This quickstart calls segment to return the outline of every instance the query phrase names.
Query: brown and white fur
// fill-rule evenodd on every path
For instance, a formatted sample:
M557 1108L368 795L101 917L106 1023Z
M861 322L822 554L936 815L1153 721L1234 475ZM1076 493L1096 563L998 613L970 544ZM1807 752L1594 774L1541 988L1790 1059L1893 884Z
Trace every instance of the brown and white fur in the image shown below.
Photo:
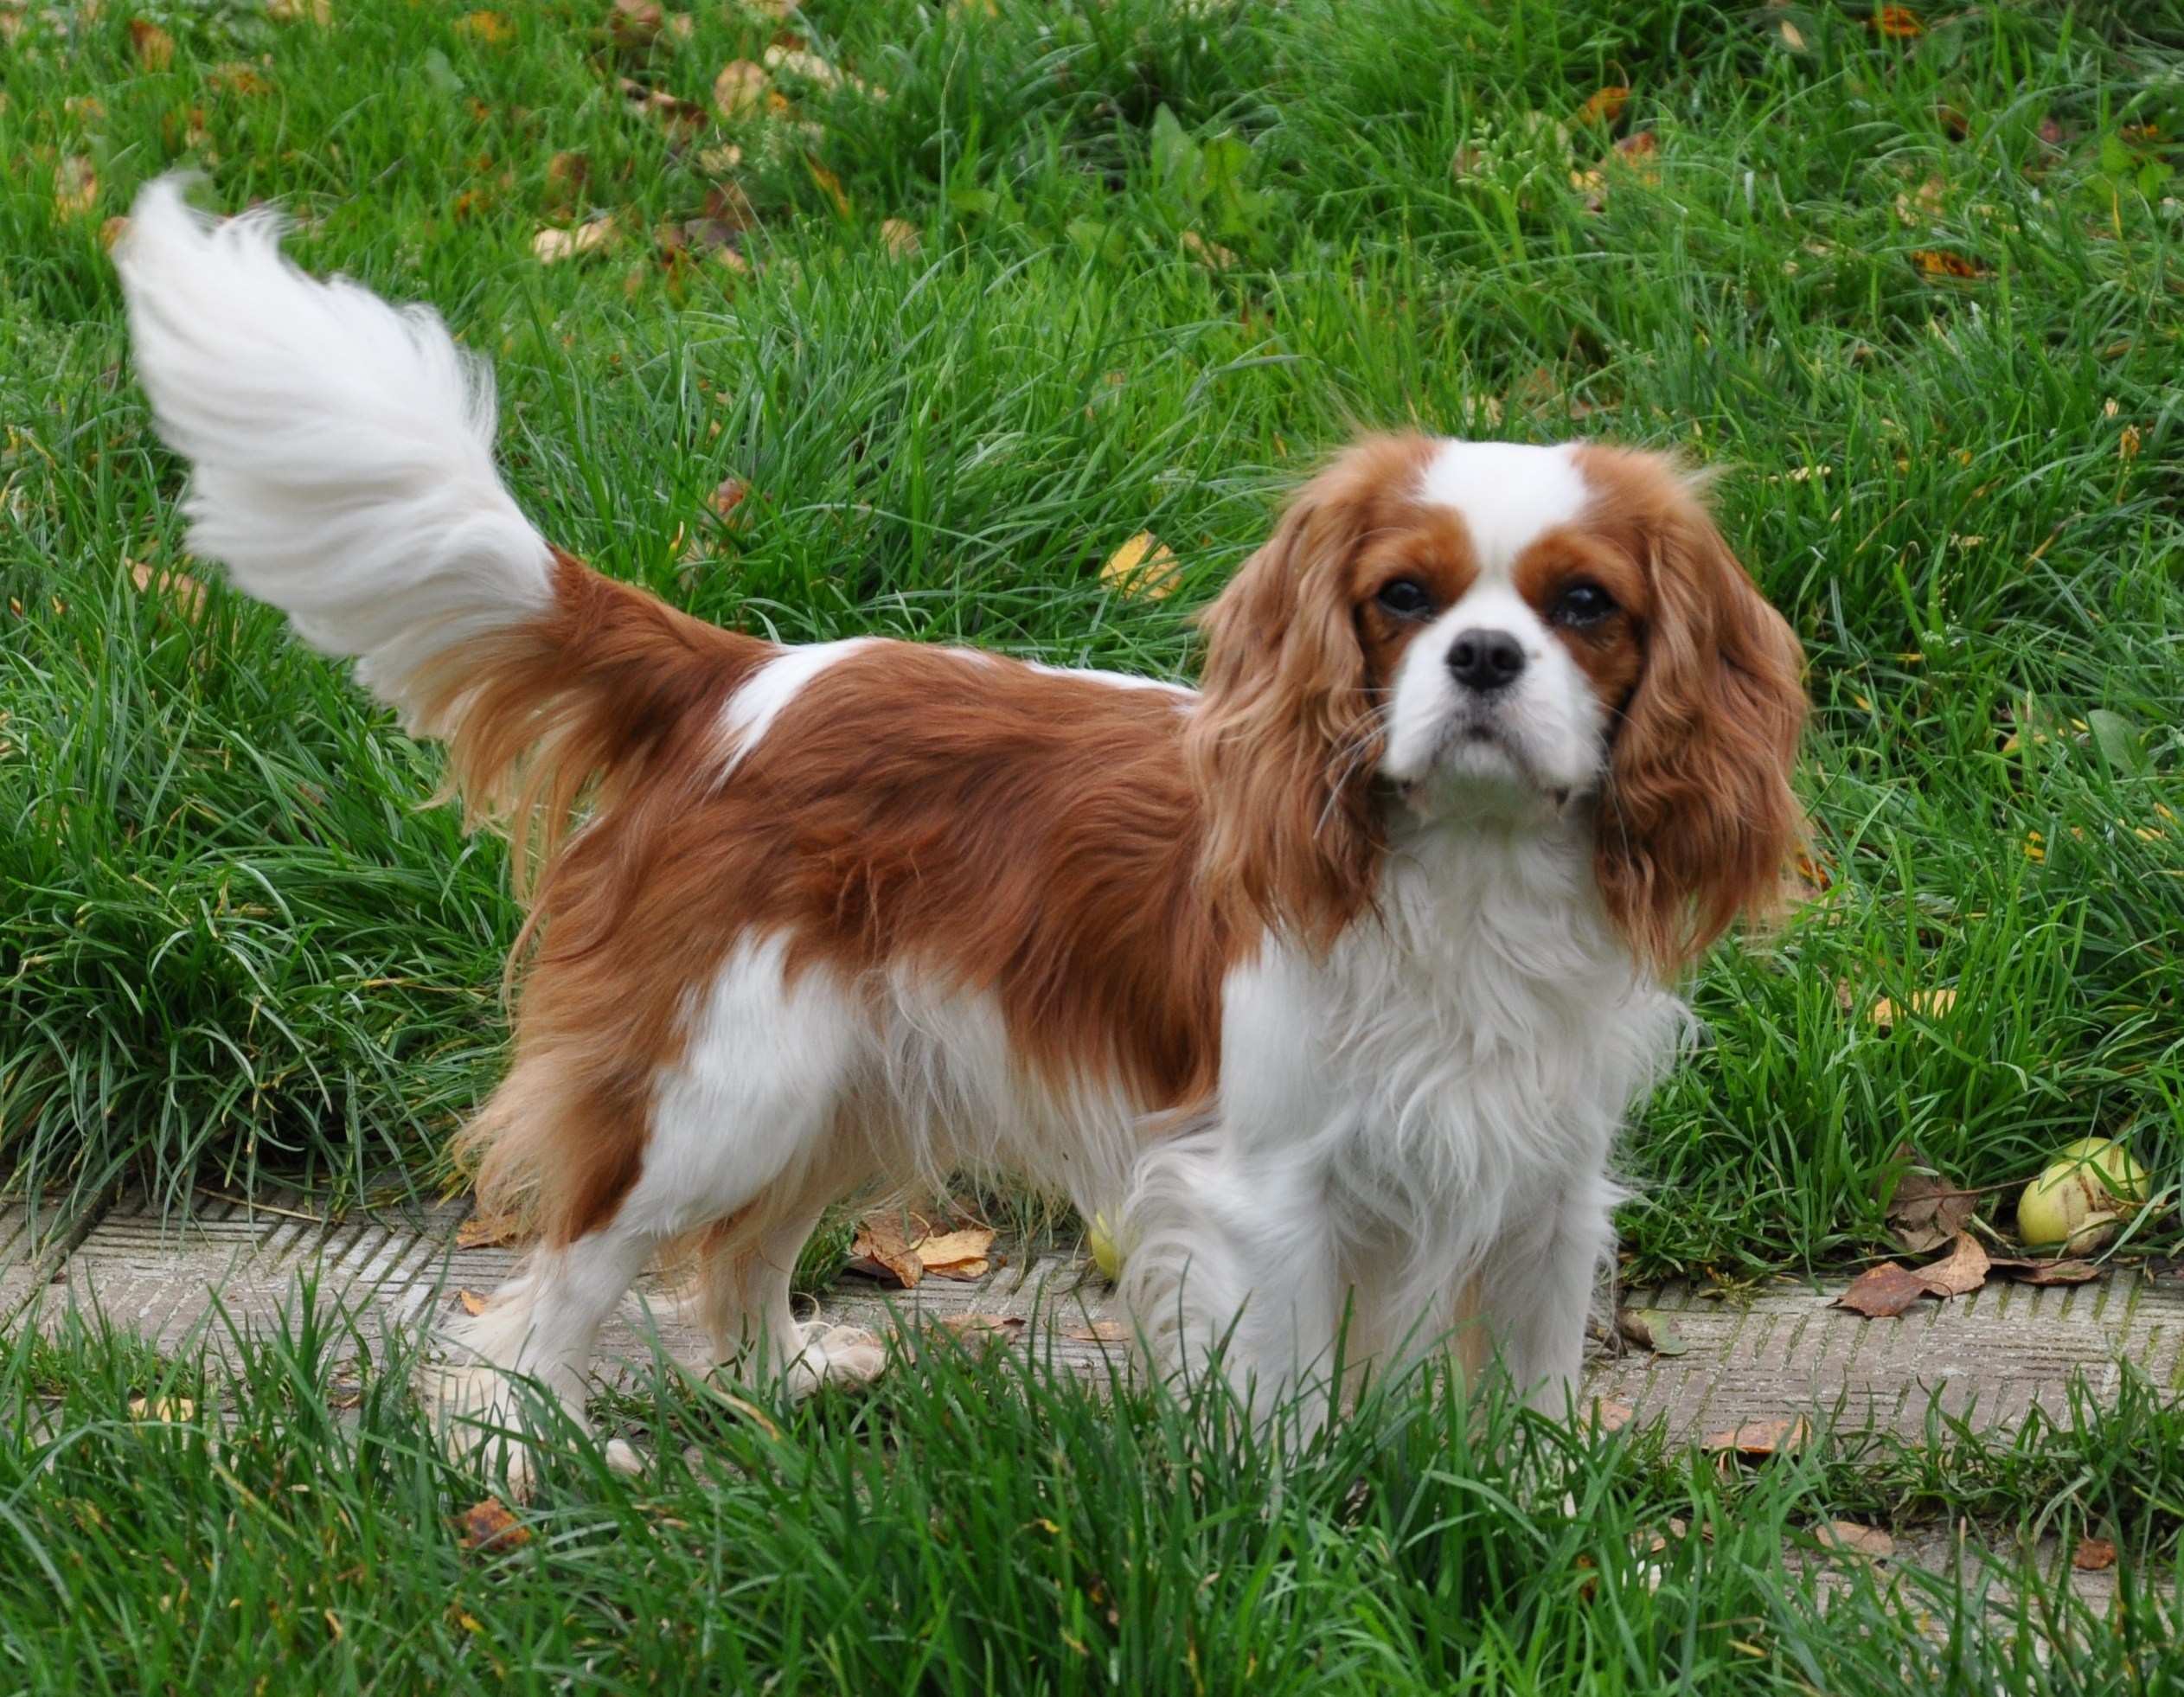
M538 1234L522 1271L452 1340L465 1361L440 1386L450 1414L504 1414L509 1374L534 1376L577 1411L596 1331L642 1269L671 1243L695 1244L700 1306L719 1359L804 1384L877 1371L876 1346L795 1321L788 1275L823 1208L861 1187L975 1168L1009 1169L1120 1221L1130 1307L1162 1361L1220 1364L1248 1395L1303 1385L1350 1314L1352 1356L1387 1361L1434 1346L1476 1312L1510 1374L1557 1407L1573 1383L1592 1288L1610 1243L1610 1149L1623 1116L1676 1052L1687 1020L1674 981L1735 919L1767 903L1801 821L1789 778L1804 710L1798 646L1668 461L1605 446L1471 444L1406 433L1360 442L1307 483L1207 614L1200 688L878 639L790 648L708 625L594 572L540 537L495 472L491 381L431 314L295 271L265 215L209 225L165 182L145 190L118 251L138 369L166 439L191 462L190 543L449 751L453 783L535 866L510 1072L464 1136L485 1209L517 1211Z

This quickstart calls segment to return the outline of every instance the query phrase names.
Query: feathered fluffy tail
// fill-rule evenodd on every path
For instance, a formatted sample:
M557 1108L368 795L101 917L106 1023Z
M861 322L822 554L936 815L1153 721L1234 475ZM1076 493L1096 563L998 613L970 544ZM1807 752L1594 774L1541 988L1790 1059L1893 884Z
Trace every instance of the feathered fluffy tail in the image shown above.
M395 308L352 281L312 279L279 254L278 216L264 210L217 223L191 210L171 176L142 191L117 251L138 369L163 438L191 464L189 548L224 564L238 588L282 610L312 646L355 659L358 681L401 713L410 730L450 742L452 778L473 813L504 816L518 842L518 878L531 863L523 839L548 858L580 791L625 784L643 764L691 737L697 708L717 704L763 655L764 644L682 616L641 592L600 577L547 543L515 503L494 466L494 386L484 363L458 349L429 307Z

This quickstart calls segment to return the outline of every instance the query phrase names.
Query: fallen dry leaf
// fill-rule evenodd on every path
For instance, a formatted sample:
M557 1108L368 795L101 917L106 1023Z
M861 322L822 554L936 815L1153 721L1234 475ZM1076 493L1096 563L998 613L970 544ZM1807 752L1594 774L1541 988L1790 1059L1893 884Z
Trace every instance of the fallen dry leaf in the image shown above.
M2082 1259L2071 1258L2046 1261L2014 1258L1993 1258L1989 1263L1994 1270L2003 1272L2018 1282L2036 1286L2061 1286L2089 1283L2102 1277L2105 1269L2099 1264Z
M2123 461L2128 462L2136 458L2142 445L2142 437L2138 426L2135 425L2125 425L2119 439L2119 455Z
M503 14L490 10L479 10L465 14L456 20L453 27L459 33L466 35L484 44L496 46L503 45L514 38L514 28Z
M1894 1556L1896 1547L1893 1537L1885 1530L1845 1521L1833 1521L1816 1529L1816 1537L1822 1546L1874 1560L1884 1560Z
M79 155L64 157L55 171L54 203L56 211L64 218L81 217L91 212L98 199L99 180L90 158Z
M462 1549L484 1553L516 1548L529 1541L531 1534L497 1498L488 1498L471 1506L459 1518Z
M1747 1457L1760 1457L1791 1452L1803 1445L1809 1437L1809 1426L1803 1418L1747 1422L1733 1429L1708 1435L1701 1441L1701 1450L1712 1453L1734 1453Z
M1687 1354L1689 1347L1665 1316L1648 1310L1625 1309L1618 1310L1616 1319L1617 1335L1626 1342L1660 1356L1671 1358Z
M291 23L307 22L323 28L330 24L331 0L267 0L266 15L271 21Z
M473 1214L464 1220L458 1229L455 1241L458 1248L469 1249L504 1246L517 1241L521 1235L517 1221L509 1215Z
M1906 1012L1931 1020L1938 1019L1950 1011L1956 1004L1958 992L1953 989L1945 988L1912 992L1899 1003L1886 998L1876 1001L1868 1011L1868 1021L1882 1031L1891 1031Z
M612 218L598 219L570 228L550 227L540 229L532 239L531 250L540 263L550 265L603 249L611 240L613 232Z
M1918 16L1906 7L1891 4L1880 6L1872 16L1871 24L1882 35L1899 39L1913 39L1924 35L1924 27Z
M1594 1417L1602 1432L1615 1432L1627 1425L1635 1417L1635 1410L1630 1405L1610 1400L1597 1400L1594 1405Z
M851 215L851 203L836 175L816 161L807 159L807 167L815 183L825 192L841 215L846 218Z
M140 66L149 71L163 71L171 66L176 43L170 34L158 25L145 19L135 18L129 22L128 32L131 50Z
M1978 260L1948 250L1921 249L1913 251L1910 256L1913 263L1923 274L1932 279L1977 279L1989 275L1987 266Z
M747 60L737 60L725 66L716 77L712 89L714 110L724 118L734 119L754 109L761 103L768 84L765 67Z
M202 614L205 596L204 585L182 573L158 570L144 561L131 562L131 577L135 586L140 592L155 593L169 598L185 618L194 621Z
M1929 1291L1925 1283L1918 1274L1891 1260L1863 1271L1837 1298L1835 1305L1848 1308L1869 1318L1893 1317L1902 1314Z
M1234 252L1219 244L1209 241L1195 231L1184 231L1180 241L1186 253L1213 269L1228 269L1238 263L1238 257Z
M474 1316L481 1315L488 1305L487 1299L467 1289L458 1289L457 1295L458 1301L466 1314Z
M889 253L899 258L915 257L922 246L920 232L916 225L900 218L889 218L882 221L880 231L882 245Z
M1947 1297L1968 1294L1983 1286L1990 1267L1990 1258L1982 1245L1967 1233L1959 1233L1948 1256L1917 1271L1928 1290L1937 1297Z
M592 170L588 156L581 151L566 150L553 154L548 163L544 179L549 194L557 202L564 202L575 197L588 183Z
M617 83L629 107L676 128L692 131L702 128L708 118L703 106L657 89L653 89L626 77L618 79Z
M1925 1253L1952 1240L1969 1222L1976 1212L1977 1194L1957 1188L1929 1172L1908 1169L1898 1179L1886 1211L1886 1222L1899 1245L1912 1253ZM1905 1146L1899 1148L1896 1159L1906 1164L1920 1163L1916 1152Z
M1630 98L1631 91L1628 86L1611 85L1599 88L1578 109L1573 122L1585 125L1611 125L1620 117Z
M664 10L657 0L614 0L609 20L610 33L617 42L625 46L642 47L649 44L661 33L665 19Z
M197 1405L191 1399L160 1397L150 1399L136 1398L130 1400L126 1407L131 1418L138 1421L184 1423L195 1420Z
M983 1277L989 1269L988 1253L996 1234L990 1227L974 1226L923 1238L912 1246L926 1272L958 1280L970 1280Z
M1110 1320L1102 1320L1077 1325L1065 1330L1061 1335L1073 1341L1104 1343L1129 1342L1131 1336L1130 1329L1122 1322Z
M925 1268L905 1233L900 1216L889 1211L868 1215L857 1226L849 1252L849 1270L906 1289L914 1288L924 1276Z
M2113 1566L2117 1559L2117 1552L2113 1541L2089 1536L2080 1539L2072 1554L2072 1566L2079 1571L2089 1572L2103 1571Z
M1180 566L1172 553L1149 532L1141 532L1126 541L1101 567L1101 580L1110 588L1129 596L1165 599L1178 586Z
M1776 27L1777 36L1785 48L1795 53L1803 53L1806 48L1806 42L1800 30L1788 19L1777 21Z
M836 67L820 55L804 49L778 43L766 48L763 56L763 69L768 73L783 72L803 78L825 88L832 89L842 85L842 76Z
M708 497L707 504L725 528L733 528L738 522L734 516L747 495L747 486L740 479L731 477L722 480Z
M270 93L271 85L255 67L244 61L222 61L212 67L206 78L208 86L241 98L258 98ZM192 144L202 144L202 115L192 112L191 131L200 139Z

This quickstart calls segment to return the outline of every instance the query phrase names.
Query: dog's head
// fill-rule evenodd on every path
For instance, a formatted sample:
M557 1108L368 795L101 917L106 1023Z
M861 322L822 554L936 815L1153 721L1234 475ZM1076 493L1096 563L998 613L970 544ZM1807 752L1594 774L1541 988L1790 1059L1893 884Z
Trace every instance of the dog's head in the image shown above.
M1266 918L1323 938L1369 904L1393 810L1428 823L1521 829L1584 813L1594 823L1596 874L1607 907L1636 956L1666 975L1688 964L1739 917L1766 905L1803 821L1789 782L1805 708L1799 643L1729 550L1691 477L1662 456L1600 446L1477 444L1407 435L1371 439L1351 448L1296 495L1272 534L1206 614L1205 695L1188 741L1213 820L1206 869Z

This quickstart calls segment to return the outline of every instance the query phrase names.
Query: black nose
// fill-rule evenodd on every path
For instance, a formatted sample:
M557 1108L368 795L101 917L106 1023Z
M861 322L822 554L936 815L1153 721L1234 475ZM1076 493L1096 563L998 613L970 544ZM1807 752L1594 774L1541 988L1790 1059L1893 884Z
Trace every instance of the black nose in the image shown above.
M1483 693L1502 689L1521 675L1526 663L1524 652L1515 638L1506 631L1475 628L1459 634L1449 650L1448 663L1457 682L1474 690Z

